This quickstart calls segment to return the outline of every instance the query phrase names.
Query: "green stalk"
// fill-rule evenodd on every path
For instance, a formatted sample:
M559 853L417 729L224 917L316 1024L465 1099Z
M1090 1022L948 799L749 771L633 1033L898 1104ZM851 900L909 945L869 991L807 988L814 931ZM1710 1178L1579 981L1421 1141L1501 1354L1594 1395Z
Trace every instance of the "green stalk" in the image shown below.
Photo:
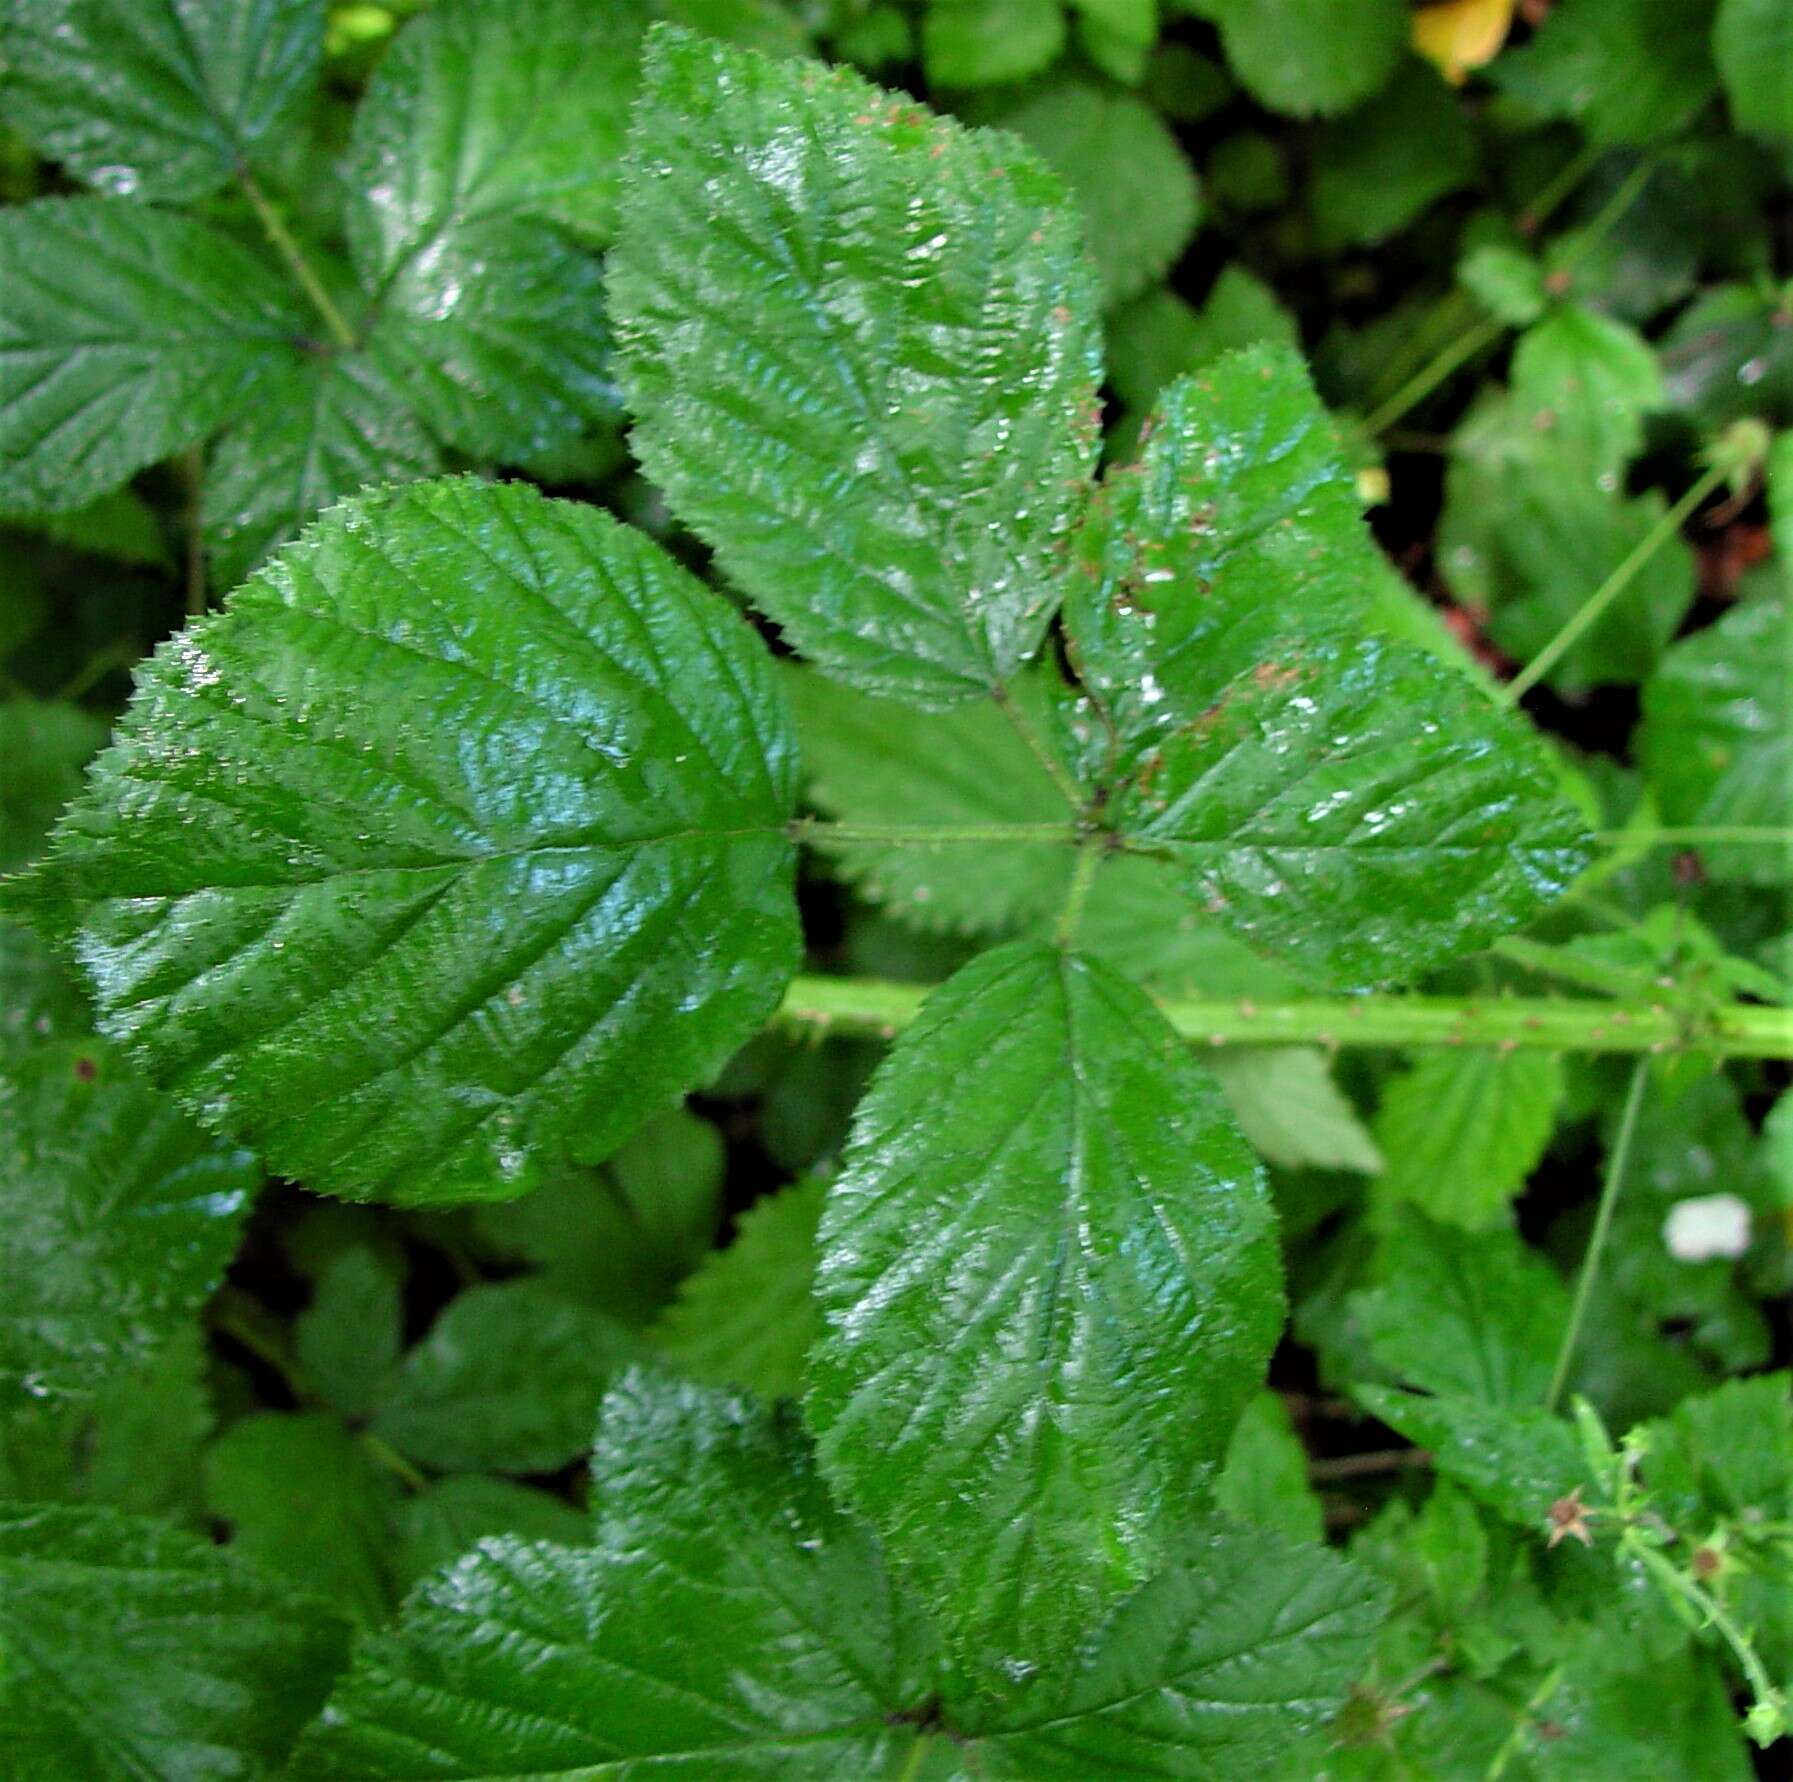
M337 346L344 350L354 350L357 344L355 336L265 193L247 171L241 171L238 176L241 187L269 240L281 257L296 282L316 308Z
M1640 1057L1633 1069L1617 1135L1609 1155L1593 1228L1579 1274L1569 1319L1561 1340L1544 1408L1554 1412L1565 1387L1625 1174L1648 1073L1648 1061Z
M1063 949L1073 943L1088 895L1106 848L1101 838L1093 836L1085 839L1080 849L1068 893L1055 929L1054 942Z
M1668 511L1597 588L1536 657L1507 684L1504 696L1508 703L1516 703L1537 684L1619 596L1669 538L1678 533L1684 522L1727 476L1726 469L1718 466L1710 467Z
M1168 1021L1184 1038L1197 1045L1318 1045L1329 1048L1414 1048L1455 1047L1639 1055L1697 1051L1719 1056L1793 1060L1793 1010L1747 1005L1728 1006L1694 1018L1661 1002L1631 1004L1592 1000L1504 997L1480 998L1384 994L1257 1003L1247 999L1177 998L1160 1004ZM930 986L862 978L800 976L791 983L775 1021L788 1029L852 1038L892 1038L916 1019Z

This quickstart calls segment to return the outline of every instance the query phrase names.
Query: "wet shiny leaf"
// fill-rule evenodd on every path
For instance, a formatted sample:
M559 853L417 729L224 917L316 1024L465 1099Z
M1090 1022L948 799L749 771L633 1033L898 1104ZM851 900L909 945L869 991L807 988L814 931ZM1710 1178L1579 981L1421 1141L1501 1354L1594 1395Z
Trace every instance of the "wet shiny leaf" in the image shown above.
M134 707L26 897L77 943L108 1030L128 1040L185 1099L256 1146L273 1166L330 1192L415 1203L515 1195L571 1137L599 1153L724 1060L769 1014L797 957L792 847L783 830L796 790L791 740L768 655L737 617L644 538L600 513L517 488L448 480L365 496L332 511L212 617L170 642L143 668Z
M208 1782L277 1773L293 1738L317 1707L347 1655L347 1626L320 1605L218 1550L210 1541L157 1522L100 1509L13 1505L0 1512L0 1771L39 1782L123 1782L152 1775Z
M893 1559L933 1606L968 1663L1021 1670L1064 1659L1105 1608L1166 1564L1169 1534L1222 1454L1243 1406L1257 1387L1283 1317L1273 1222L1260 1174L1212 1083L1140 991L1095 962L1022 941L983 954L936 992L871 1083L824 1211L817 1289L825 1332L810 1361L807 1410L827 1475L880 1532Z
M1095 448L1098 357L1093 280L1080 255L1077 223L1058 180L1006 137L963 130L842 71L775 61L667 31L652 38L610 284L639 456L678 514L714 546L726 573L820 666L862 690L938 709L989 692L1037 649L1058 597L1059 551Z
M113 1048L92 1040L44 1042L0 1064L0 1276L0 1400L86 1392L147 1357L198 1311L218 1283L232 1254L261 1174L249 1155L209 1138L141 1080Z
M201 197L225 184L241 164L257 161L279 139L310 95L322 60L325 9L313 0L5 0L0 6L0 104L9 122L75 176L108 194L167 202Z
M116 202L58 197L0 211L0 507L21 510L79 507L254 405L288 355L284 349L308 326L277 276L228 237L201 223L172 213Z

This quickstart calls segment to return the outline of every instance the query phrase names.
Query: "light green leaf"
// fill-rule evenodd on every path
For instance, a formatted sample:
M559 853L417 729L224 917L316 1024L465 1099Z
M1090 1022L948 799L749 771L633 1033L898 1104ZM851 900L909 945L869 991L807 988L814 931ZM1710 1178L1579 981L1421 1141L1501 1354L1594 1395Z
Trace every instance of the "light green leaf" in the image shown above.
M1511 375L1512 392L1534 434L1549 437L1571 463L1581 465L1605 489L1643 446L1643 418L1667 405L1667 395L1652 349L1636 331L1624 323L1580 305L1562 305L1525 332L1515 349Z
M420 1761L443 1773L502 1780L556 1774L619 1778L656 1769L714 1776L964 1782L1142 1774L1246 1782L1334 1713L1367 1658L1381 1596L1366 1575L1319 1551L1203 1518L1188 1531L1179 1564L1134 1596L1087 1641L1074 1667L979 1696L941 1666L918 1610L891 1590L869 1538L833 1506L789 1420L737 1400L631 1375L607 1399L594 1466L597 1544L584 1550L492 1540L416 1594L395 1632L364 1640L353 1671L296 1758L296 1778L415 1778Z
M493 1535L513 1535L529 1541L551 1541L574 1546L585 1543L588 1533L587 1517L569 1503L540 1489L485 1475L469 1474L446 1477L407 1498L400 1511L400 1544L391 1557L396 1582L405 1589L464 1556L479 1542Z
M381 1470L335 1416L322 1412L258 1412L240 1420L210 1446L203 1463L208 1511L229 1526L231 1550L311 1593L322 1595L363 1624L376 1625L390 1612L392 1596L386 1569L390 1521L399 1495L396 1479Z
M6 766L0 781L0 873L16 870L40 853L53 823L80 790L83 770L108 737L107 722L73 704L21 697L0 701L0 759Z
M122 202L52 198L0 211L0 507L21 510L78 508L255 405L305 326L288 291L272 272L229 238L195 220Z
M622 1325L526 1279L471 1287L453 1298L423 1341L407 1355L380 1394L371 1421L372 1432L420 1464L443 1471L484 1470L523 1474L552 1472L582 1454L590 1443L600 1399L608 1378L637 1352Z
M138 698L35 883L24 888L46 926L73 931L107 1028L133 1044L185 1099L259 1149L273 1167L336 1194L416 1204L514 1195L532 1185L540 1163L572 1140L600 1154L690 1084L708 1077L770 1014L797 955L788 818L795 793L791 738L767 653L737 617L647 540L594 509L547 500L528 488L458 480L367 495L332 510L214 616L167 644L140 670Z
M1461 98L1428 67L1412 60L1389 87L1361 111L1321 129L1314 138L1311 201L1318 245L1327 252L1377 244L1411 225L1431 204L1475 179L1478 158L1475 140Z
M680 1371L703 1383L746 1390L769 1399L795 1396L802 1388L806 1355L820 1328L812 1288L817 1260L817 1231L826 1192L824 1180L812 1176L760 1200L741 1216L734 1239L687 1276L653 1333L661 1348Z
M14 1505L0 1511L0 1773L39 1782L138 1782L150 1776L207 1782L275 1773L298 1730L317 1708L347 1656L346 1623L199 1538L160 1523L103 1510Z
M1687 126L1717 90L1710 38L1716 0L1560 0L1536 36L1524 48L1498 58L1492 75L1504 89L1549 116L1575 120L1595 145L1644 144L1672 136Z
M1734 122L1741 129L1773 139L1793 137L1793 16L1776 0L1719 0L1712 44Z
M1735 607L1715 624L1670 647L1643 691L1643 719L1635 745L1667 825L1762 825L1785 829L1789 819L1789 786L1793 786L1793 684L1785 670L1793 616L1786 597L1768 593ZM1714 844L1700 848L1706 873L1720 880L1765 886L1785 884L1790 853L1784 840L1780 845Z
M1182 373L1201 370L1228 350L1269 342L1299 348L1298 325L1267 284L1241 265L1230 264L1222 269L1199 312L1167 288L1158 290L1115 312L1107 321L1112 382L1130 408L1149 409L1162 388Z
M1366 630L1367 591L1386 568L1364 530L1332 430L1293 354L1263 347L1233 354L1165 391L1140 464L1111 473L1086 525L1065 615L1069 645L1089 702L1073 721L1086 783L1106 788L1105 818L1131 847L1174 862L1184 892L1240 934L1312 975L1354 982L1415 972L1527 921L1569 882L1587 859L1580 820L1558 796L1556 771L1524 723L1496 709L1464 677L1407 644L1344 641Z
M1547 303L1543 269L1535 258L1517 247L1496 243L1485 243L1471 250L1457 266L1457 279L1492 315L1514 327L1526 327L1541 317Z
M788 668L785 683L796 718L808 797L823 813L850 824L976 827L1019 824L1060 825L1068 832L1075 816L1067 800L994 699L923 717L899 703L875 699L804 667ZM855 889L911 924L932 932L1002 933L1061 904L1071 872L1071 848L1042 843L903 845L830 840L824 830L816 840ZM1048 688L1043 674L1019 677L1008 691L1020 720L1038 737L1045 731Z
M1167 126L1142 99L1068 78L1037 86L1020 103L997 112L989 120L1017 133L1062 177L1082 208L1087 242L1101 276L1105 306L1125 302L1156 282L1182 256L1202 218L1201 194L1194 172Z
M1472 1231L1498 1225L1547 1148L1565 1092L1562 1065L1558 1055L1542 1051L1465 1048L1429 1053L1386 1086L1371 1129L1390 1164L1371 1190L1371 1206L1384 1219L1403 1203L1415 1204L1435 1219Z
M368 484L410 481L440 470L442 455L410 405L411 399L363 353L307 356L292 364L259 404L227 428L207 458L202 489L202 525L211 580L221 587L234 587L321 510Z
M1298 117L1340 113L1369 98L1386 84L1400 62L1408 40L1408 11L1398 0L1199 0L1198 9L1217 21L1230 66L1247 90L1270 109Z
M414 1595L396 1632L364 1640L353 1671L296 1757L297 1778L416 1777L420 1757L444 1773L505 1779L552 1773L621 1777L640 1767L687 1767L694 1775L893 1776L920 1741L914 1723L892 1710L921 1707L933 1690L933 1653L919 1614L893 1597L869 1537L832 1505L787 1417L770 1417L751 1404L632 1372L605 1399L593 1469L597 1545L579 1549L492 1539Z
M1349 1309L1375 1359L1410 1385L1445 1396L1456 1395L1496 1405L1534 1405L1544 1399L1568 1313L1568 1294L1556 1271L1509 1230L1469 1234L1408 1208L1401 1209L1378 1250L1374 1286L1352 1296Z
M1065 43L1065 16L1059 0L930 0L921 27L922 56L930 86L940 88L976 88L1024 80L1046 68L1057 58Z
M573 1163L522 1200L479 1209L474 1218L481 1241L509 1259L531 1262L557 1291L630 1323L641 1323L662 1309L680 1280L708 1254L720 1224L726 1159L722 1137L716 1127L680 1107L658 1116L596 1168Z
M965 131L842 71L782 63L662 30L651 39L610 286L640 459L680 516L715 547L722 567L808 657L861 690L940 709L1004 684L1039 646L1058 596L1061 542L1079 503L1097 438L1098 343L1093 279L1081 257L1076 222L1058 180L1006 137Z
M1225 1115L1217 1090L1140 992L1095 962L1022 941L982 954L933 995L872 1082L824 1212L817 1289L826 1329L810 1360L807 1411L829 1479L881 1533L894 1560L925 1594L969 1662L994 1668L1061 1660L1107 1605L1165 1564L1167 1535L1223 1452L1242 1408L1258 1385L1282 1316L1271 1215L1258 1169Z
M92 1041L45 1043L0 1062L0 1222L7 1234L0 1256L0 1401L22 1392L39 1397L89 1391L147 1357L198 1311L224 1273L260 1175L249 1155L209 1139L139 1079L113 1048Z
M1290 1168L1340 1169L1375 1175L1384 1168L1383 1156L1349 1101L1333 1082L1324 1052L1312 1047L1247 1048L1218 1051L1207 1060L1244 1135L1267 1161Z
M369 1243L345 1246L317 1274L311 1303L293 1323L293 1352L305 1375L330 1406L347 1416L363 1417L374 1407L401 1350L403 1325L402 1276L390 1258Z
M280 139L310 97L323 55L324 17L315 0L6 0L0 6L0 98L9 122L77 177L111 195L167 202L194 199L214 191Z
M1263 1390L1251 1401L1237 1426L1214 1490L1217 1507L1230 1517L1278 1532L1291 1540L1318 1543L1324 1539L1324 1509L1308 1482L1308 1457L1280 1394Z

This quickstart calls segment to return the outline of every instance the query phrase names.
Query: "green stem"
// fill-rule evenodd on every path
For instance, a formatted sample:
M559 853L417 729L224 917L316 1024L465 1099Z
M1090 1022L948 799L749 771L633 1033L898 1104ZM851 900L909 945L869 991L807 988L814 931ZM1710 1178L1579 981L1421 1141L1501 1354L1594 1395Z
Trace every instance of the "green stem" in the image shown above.
M345 350L354 350L357 344L356 337L270 201L252 176L244 170L239 172L239 182L267 237L280 255L294 279L318 311L337 346Z
M1408 379L1394 394L1373 410L1363 424L1370 436L1378 436L1422 401L1472 357L1494 343L1506 329L1506 323L1491 316L1462 333Z
M407 1487L415 1491L425 1490L430 1484L429 1477L383 1439L370 1431L363 1431L360 1436L361 1444L370 1457L401 1480Z
M1504 696L1509 704L1517 702L1542 679L1619 596L1668 539L1678 533L1688 517L1726 477L1725 469L1716 466L1709 468L1669 510L1597 588L1537 656L1507 684Z
M1470 998L1387 994L1258 1003L1243 999L1179 998L1160 1005L1171 1025L1191 1043L1210 1046L1319 1045L1330 1048L1404 1048L1455 1047L1644 1055L1694 1050L1719 1056L1793 1060L1793 1010L1738 1004L1692 1016L1661 1003L1623 1004L1602 1001L1512 997ZM892 1038L915 1019L931 986L862 978L801 976L788 989L776 1021L787 1027L857 1038Z
M1600 844L1629 850L1664 846L1689 847L1725 845L1793 846L1793 827L1733 825L1718 825L1627 830L1598 831L1595 838Z
M992 687L992 697L1014 730L1073 810L1082 811L1085 803L1082 792L1063 765L1038 735L1016 705L1007 687Z
M898 825L843 823L806 816L790 825L793 838L807 842L867 842L903 846L936 846L946 844L1042 844L1078 846L1084 838L1079 828L1070 824L1025 824L974 826Z
M1575 190L1608 151L1603 147L1589 144L1573 156L1532 202L1523 209L1515 222L1522 234L1533 235Z
M1579 1274L1569 1318L1561 1340L1544 1408L1554 1412L1565 1387L1623 1181L1648 1074L1648 1061L1641 1057L1633 1068L1619 1128L1607 1162L1593 1228Z
M186 548L185 557L186 587L185 610L189 619L202 615L208 607L202 534L203 466L202 447L195 446L182 453L179 461L186 492Z
M1085 839L1080 849L1068 892L1055 929L1054 942L1061 948L1067 948L1073 943L1088 895L1105 851L1104 843L1100 837L1091 836Z
M1610 200L1572 241L1558 262L1557 272L1566 273L1600 242L1631 207L1655 173L1661 161L1661 154L1653 154L1643 159L1621 183Z

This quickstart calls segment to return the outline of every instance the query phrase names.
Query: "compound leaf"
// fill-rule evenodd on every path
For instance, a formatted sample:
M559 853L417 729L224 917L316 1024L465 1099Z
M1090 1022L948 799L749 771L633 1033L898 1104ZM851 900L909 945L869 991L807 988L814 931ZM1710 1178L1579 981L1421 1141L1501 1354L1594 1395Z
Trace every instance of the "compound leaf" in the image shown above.
M0 1772L41 1782L134 1782L152 1775L212 1782L276 1772L291 1741L318 1706L347 1655L347 1626L328 1611L197 1537L158 1522L95 1508L13 1505L0 1510Z
M215 190L283 133L310 96L323 57L324 8L313 0L6 0L0 6L0 93L9 122L77 177L111 195L163 201L193 200Z
M0 1221L7 1234L0 1256L0 1398L23 1391L39 1397L89 1391L148 1356L199 1309L223 1275L260 1176L248 1154L211 1140L141 1080L113 1048L91 1041L48 1041L0 1062Z
M116 201L50 198L0 211L0 507L20 510L77 508L254 405L306 326L289 293L269 269L220 232L187 217Z
M1097 302L1072 211L1056 178L1005 136L967 131L841 71L779 61L664 30L651 38L609 284L639 457L679 514L715 547L723 568L807 656L862 690L938 709L991 691L1037 649L1059 594L1060 550L1096 446Z
M572 1135L598 1154L720 1063L769 1015L795 962L798 941L787 821L795 793L792 745L768 654L734 614L644 538L594 509L551 501L526 488L450 480L373 493L332 510L212 617L162 647L141 671L138 697L46 862L16 895L76 942L108 1031L131 1042L191 1104L256 1146L274 1167L333 1193L414 1203L513 1196Z
M981 955L934 994L871 1083L824 1211L817 1288L825 1331L810 1360L807 1407L824 1471L875 1527L972 1662L1040 1664L1062 1659L1111 1602L1164 1565L1166 1535L1223 1453L1242 1408L1257 1388L1282 1317L1273 1222L1257 1166L1228 1119L1218 1091L1142 993L1097 962L1020 941Z

